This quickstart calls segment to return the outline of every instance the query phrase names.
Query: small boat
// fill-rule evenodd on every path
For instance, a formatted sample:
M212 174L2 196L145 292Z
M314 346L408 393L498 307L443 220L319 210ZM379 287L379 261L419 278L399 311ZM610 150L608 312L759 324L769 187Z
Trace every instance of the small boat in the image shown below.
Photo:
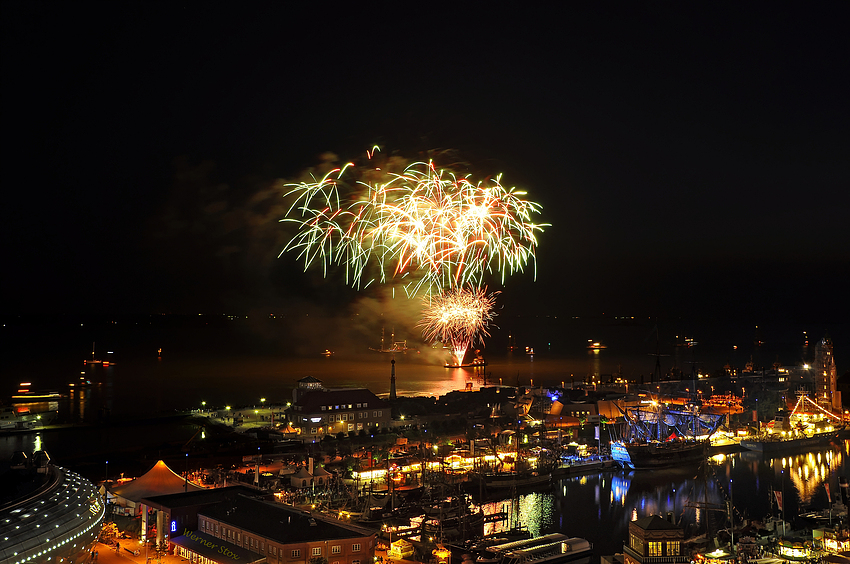
M588 338L588 342L587 349L592 350L599 350L607 348L607 346L598 341L594 341Z
M559 564L585 558L589 563L593 548L591 543L585 539L570 537L560 533L552 533L545 535L487 547L476 559L476 564L524 564L528 563L541 564Z
M333 355L334 353L334 352L327 349L326 349L321 353L319 353L323 356L329 357Z
M421 534L427 537L441 538L447 541L464 541L475 538L480 538L484 533L485 515L483 509L472 501L470 496L459 494L424 506L424 516L421 526Z
M510 473L488 474L483 476L485 487L489 490L498 490L515 488L519 489L527 487L549 485L552 479L552 473L546 473L528 472L526 473L521 472L517 473Z
M27 430L34 429L38 421L29 411L19 412L13 408L3 408L0 412L0 430Z
M104 362L103 361L95 358L95 342L93 342L92 345L92 358L88 360L84 360L83 363L86 364L101 364Z

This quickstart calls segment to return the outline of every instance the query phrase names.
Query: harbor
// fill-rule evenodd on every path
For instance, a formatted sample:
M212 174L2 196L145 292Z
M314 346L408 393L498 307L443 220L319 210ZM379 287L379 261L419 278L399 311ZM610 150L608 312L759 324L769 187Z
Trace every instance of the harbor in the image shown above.
M814 417L820 409L800 400L797 390L816 383L811 371L786 366L772 373L744 370L637 381L618 372L605 376L596 372L617 341L606 337L604 348L587 349L589 374L580 378L549 375L546 353L518 358L489 354L486 367L445 373L439 364L428 364L415 352L376 354L359 364L347 360L343 351L306 362L311 374L269 386L269 397L259 396L250 403L221 404L203 387L191 409L169 411L118 409L127 377L152 368L145 359L86 366L87 385L71 394L59 387L58 411L50 422L8 431L0 440L10 452L46 450L55 459L78 469L107 492L116 493L162 461L186 483L209 489L248 488L278 503L373 532L378 540L375 555L386 561L438 561L443 551L454 561L481 557L472 545L494 539L533 539L557 533L589 542L592 562L622 552L632 522L651 515L661 516L683 531L682 555L714 554L737 547L742 538L755 538L756 552L781 559L779 539L804 539L814 548L816 530L834 528L836 540L842 537L846 439L843 422ZM628 442L698 444L697 455L653 466L622 464L614 446ZM142 534L134 509L111 497L109 518L131 539ZM375 374L366 387L339 387L336 378L350 366ZM168 380L172 369L190 365L163 356L152 366L154 377ZM411 374L436 378L435 394L411 393ZM521 366L534 369L534 377L500 378L491 373ZM257 371L249 358L221 366L224 371ZM776 493L785 494L783 511L776 509ZM779 450L746 446L781 443ZM647 432L641 436L629 434L639 427ZM809 550L807 560L824 556Z

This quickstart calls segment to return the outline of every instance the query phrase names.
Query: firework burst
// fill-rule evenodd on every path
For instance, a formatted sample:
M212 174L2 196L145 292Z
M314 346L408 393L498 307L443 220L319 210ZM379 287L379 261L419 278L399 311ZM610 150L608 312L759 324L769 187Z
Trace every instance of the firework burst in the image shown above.
M449 170L438 169L433 162L416 162L397 173L369 170L353 183L359 188L348 190L356 197L340 195L340 186L352 186L345 178L352 165L333 170L322 178L291 185L287 195L294 200L284 221L298 222L300 228L281 253L297 249L306 268L319 261L325 273L329 264L340 264L346 267L346 282L356 287L364 287L376 280L404 279L408 295L437 293L458 288L479 286L485 273L500 273L502 280L534 261L538 234L546 225L532 222L533 215L540 213L540 205L523 199L525 192L501 186L501 177L474 183L469 176L459 177ZM368 265L376 265L377 273L366 274Z
M486 289L457 289L448 291L427 301L422 318L418 325L422 328L425 339L431 342L439 341L450 345L456 365L462 366L465 354L476 338L480 339L489 335L488 326L495 316L494 309L496 293L487 294Z

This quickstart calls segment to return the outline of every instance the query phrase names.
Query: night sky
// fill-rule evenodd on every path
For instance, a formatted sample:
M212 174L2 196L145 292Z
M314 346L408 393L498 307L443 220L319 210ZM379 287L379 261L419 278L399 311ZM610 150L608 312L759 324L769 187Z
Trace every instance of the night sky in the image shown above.
M479 177L503 173L503 183L526 189L544 207L540 220L552 225L540 239L536 282L530 269L507 280L502 299L505 307L577 315L671 315L845 321L850 310L850 115L850 44L845 3L568 3L554 10L551 3L358 3L12 2L2 2L3 222L5 249L2 272L3 313L240 313L310 307L341 309L364 294L346 288L336 272L324 280L317 270L304 274L292 255L276 258L288 236L281 224L281 184L335 154L342 162L361 158L370 147L415 160L433 150L455 150Z

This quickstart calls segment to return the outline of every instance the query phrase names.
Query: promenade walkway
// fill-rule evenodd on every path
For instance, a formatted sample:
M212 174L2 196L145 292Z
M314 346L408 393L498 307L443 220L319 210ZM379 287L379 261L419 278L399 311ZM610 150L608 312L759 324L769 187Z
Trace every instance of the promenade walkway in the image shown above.
M128 564L132 563L141 564L174 564L188 562L185 558L173 555L166 555L159 559L151 552L147 554L147 560L144 546L142 546L138 540L128 539L120 539L120 551L116 551L115 547L99 542L96 545L95 550L98 552L97 563L102 564ZM138 551L138 555L135 554L131 551ZM92 560L84 561L89 564Z

